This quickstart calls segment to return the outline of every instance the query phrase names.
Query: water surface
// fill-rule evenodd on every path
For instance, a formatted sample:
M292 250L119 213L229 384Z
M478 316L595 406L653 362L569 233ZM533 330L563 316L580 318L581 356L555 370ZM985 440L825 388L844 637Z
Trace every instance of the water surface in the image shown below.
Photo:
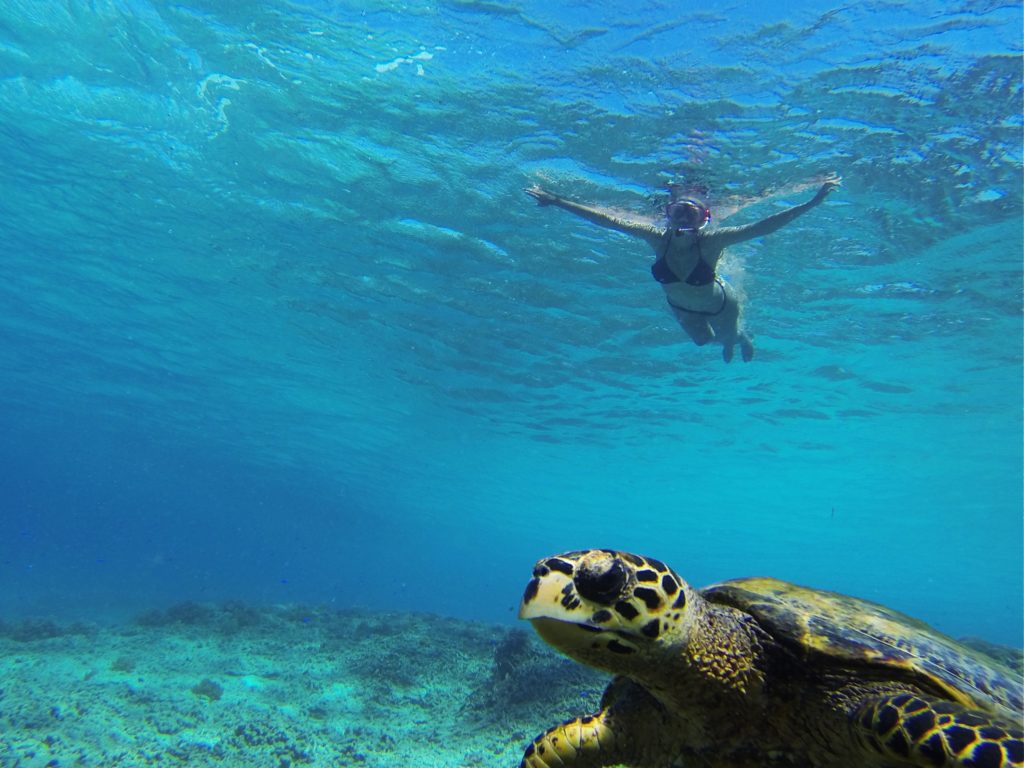
M564 549L609 545L663 558L694 583L764 573L886 602L951 632L1022 644L1021 218L1021 9L1018 3L710 3L691 11L676 3L634 2L626 10L580 2L70 2L58 5L12 0L0 9L0 223L0 613L107 615L184 599L323 602L508 622L534 559ZM521 190L532 183L639 216L655 216L671 181L704 186L720 221L747 222L810 197L814 180L833 170L845 177L841 191L775 236L733 248L722 273L746 292L756 360L725 366L716 348L693 348L668 313L645 246L532 203Z

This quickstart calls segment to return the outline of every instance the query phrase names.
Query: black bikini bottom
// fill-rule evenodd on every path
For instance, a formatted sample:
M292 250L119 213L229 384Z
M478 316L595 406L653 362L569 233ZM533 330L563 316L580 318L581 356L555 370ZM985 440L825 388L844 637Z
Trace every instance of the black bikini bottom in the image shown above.
M676 310L692 314L712 317L721 314L728 304L728 295L724 283L720 278L716 277L715 280L722 292L723 298L721 306L716 311L709 311L693 310L674 304L671 300L667 300L668 305Z

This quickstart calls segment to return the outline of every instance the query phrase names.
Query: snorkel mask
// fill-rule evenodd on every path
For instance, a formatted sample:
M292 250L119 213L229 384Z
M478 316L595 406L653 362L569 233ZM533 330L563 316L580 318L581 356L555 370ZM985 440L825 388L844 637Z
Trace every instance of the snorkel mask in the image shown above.
M677 233L686 232L696 232L702 229L710 223L711 217L710 209L700 201L692 198L686 198L672 201L665 206L665 213L669 227Z

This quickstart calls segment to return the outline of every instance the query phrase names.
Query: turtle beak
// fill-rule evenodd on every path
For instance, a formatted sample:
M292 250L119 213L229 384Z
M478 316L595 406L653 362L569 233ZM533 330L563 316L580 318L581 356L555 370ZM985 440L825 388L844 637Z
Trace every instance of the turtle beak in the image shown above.
M565 652L570 653L582 643L584 637L591 636L595 633L602 633L601 629L588 624L576 623L543 617L539 617L530 620L534 629L543 640L550 645Z
M561 573L551 572L542 577L535 577L528 583L519 607L519 618L532 621L536 619L548 618L571 622L572 617L568 615L580 605L575 595L571 577Z

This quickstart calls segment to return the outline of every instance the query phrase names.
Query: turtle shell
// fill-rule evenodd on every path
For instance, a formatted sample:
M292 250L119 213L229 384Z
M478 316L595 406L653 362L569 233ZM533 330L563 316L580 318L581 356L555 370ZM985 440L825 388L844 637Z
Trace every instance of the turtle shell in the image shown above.
M812 589L770 578L743 578L724 582L699 590L710 602L734 607L750 615L778 641L795 649L804 659L890 669L901 678L918 677L930 688L939 690L949 699L969 707L999 712L1019 719L1024 703L1021 677L988 655L968 647L936 631L925 623L873 602L826 591Z

